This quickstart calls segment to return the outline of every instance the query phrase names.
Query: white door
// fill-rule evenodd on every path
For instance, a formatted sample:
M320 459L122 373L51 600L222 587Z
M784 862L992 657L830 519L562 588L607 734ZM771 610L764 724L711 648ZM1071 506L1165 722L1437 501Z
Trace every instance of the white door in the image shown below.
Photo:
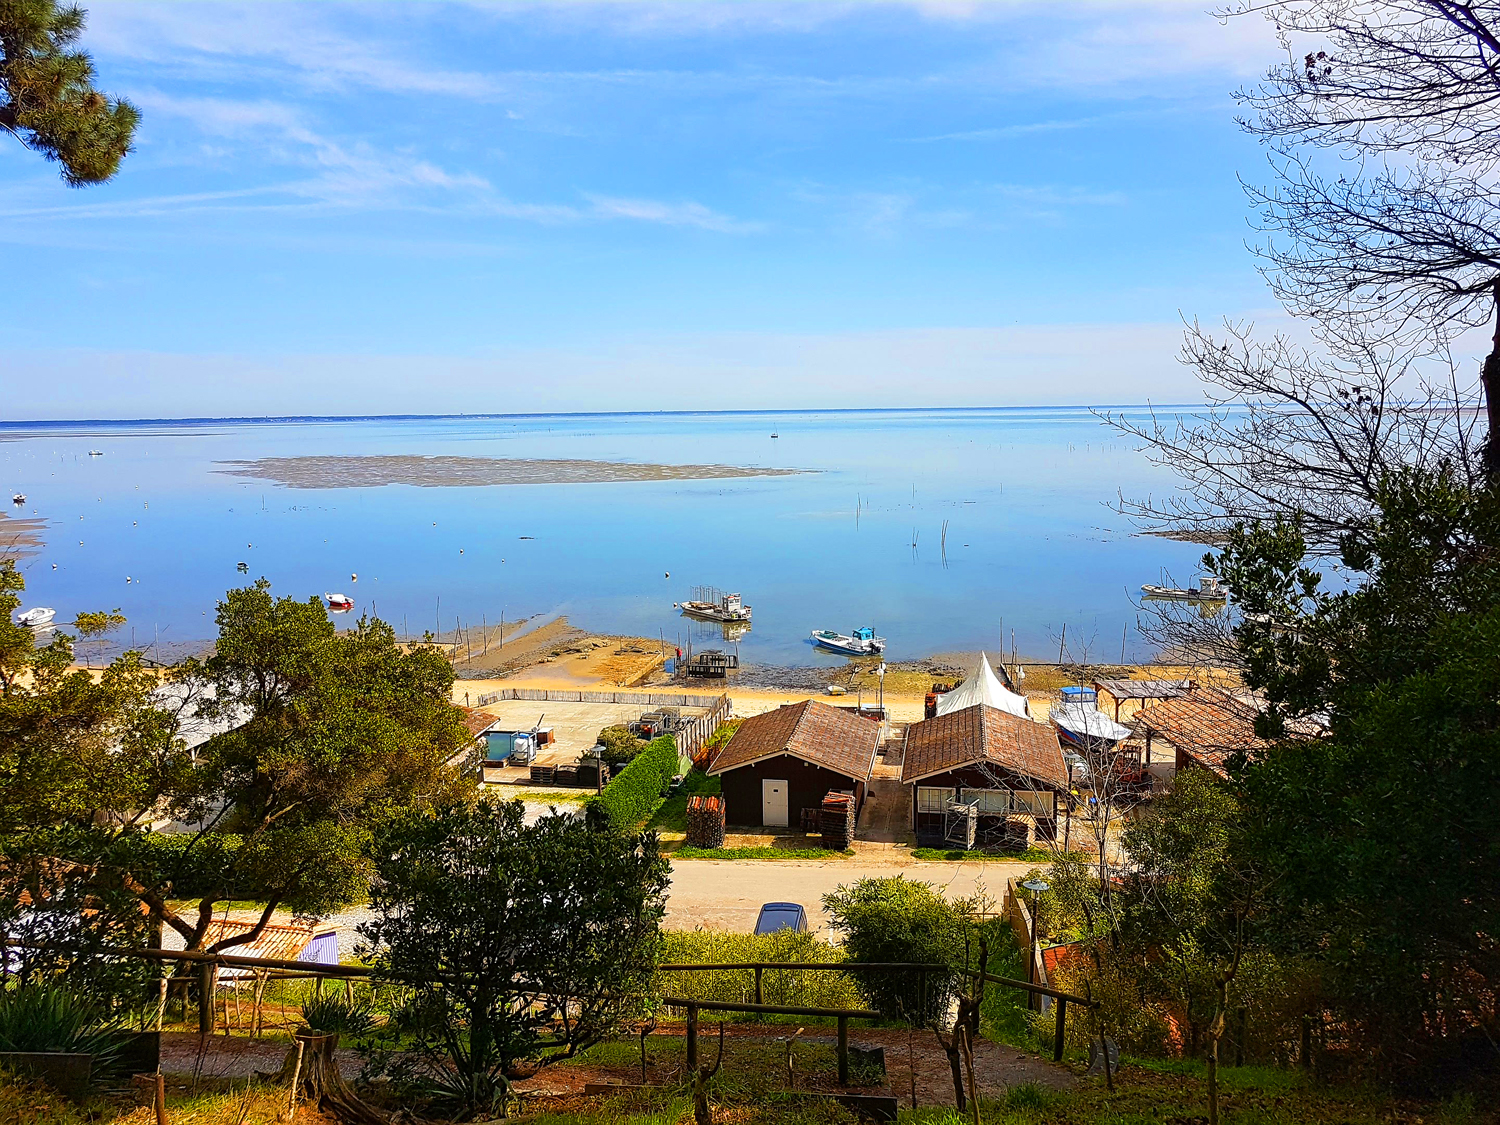
M762 825L785 827L789 824L788 815L788 783L784 780L762 780Z

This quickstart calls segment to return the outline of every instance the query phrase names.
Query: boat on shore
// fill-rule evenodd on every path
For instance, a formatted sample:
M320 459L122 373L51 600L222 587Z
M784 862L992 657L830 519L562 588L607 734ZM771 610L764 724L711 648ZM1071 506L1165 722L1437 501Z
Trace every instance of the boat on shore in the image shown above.
M882 653L887 645L885 639L875 635L871 627L856 628L850 636L829 630L814 630L811 634L811 639L816 646L846 655L863 656L876 655Z
M1206 576L1200 579L1198 587L1176 588L1153 584L1142 585L1142 592L1145 597L1163 600L1195 601L1223 601L1228 599L1228 592L1216 577Z
M699 587L694 590L695 598L676 604L684 615L722 624L749 624L752 617L752 607L743 603L740 593L721 593L710 587Z
M53 623L55 616L55 611L48 607L36 607L18 614L16 621L18 625L35 629L45 628Z
M330 610L339 611L347 611L353 609L354 603L353 598L341 593L325 593L324 597Z

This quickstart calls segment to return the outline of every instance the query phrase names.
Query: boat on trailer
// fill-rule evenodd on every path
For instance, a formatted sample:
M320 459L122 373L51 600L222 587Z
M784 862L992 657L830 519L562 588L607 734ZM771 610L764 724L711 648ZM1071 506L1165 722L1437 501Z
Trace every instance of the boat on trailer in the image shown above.
M1176 588L1153 584L1146 584L1142 586L1143 595L1148 598L1167 600L1194 601L1223 601L1228 599L1228 592L1216 577L1206 576L1200 579L1198 587Z
M697 587L694 591L694 598L678 604L678 608L686 615L723 624L749 624L752 617L752 607L743 603L740 593L722 593L711 587Z
M846 655L863 656L882 654L886 646L886 639L876 636L871 627L856 628L850 635L840 634L830 630L814 630L811 634L812 641L819 647Z

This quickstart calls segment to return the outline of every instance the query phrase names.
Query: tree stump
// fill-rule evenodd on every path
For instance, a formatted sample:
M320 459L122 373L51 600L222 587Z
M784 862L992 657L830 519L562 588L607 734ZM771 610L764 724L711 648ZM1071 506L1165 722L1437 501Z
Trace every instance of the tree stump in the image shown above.
M391 1125L388 1115L362 1101L343 1079L335 1055L340 1035L306 1030L294 1031L294 1044L278 1078L295 1082L297 1099L314 1105L345 1125ZM300 1071L296 1064L298 1043L302 1050Z

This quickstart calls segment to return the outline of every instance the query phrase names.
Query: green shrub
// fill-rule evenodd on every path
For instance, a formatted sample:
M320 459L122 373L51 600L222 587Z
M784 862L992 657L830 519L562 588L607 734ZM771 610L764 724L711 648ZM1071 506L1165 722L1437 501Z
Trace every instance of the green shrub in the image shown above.
M649 743L634 735L625 725L611 725L600 730L597 742L604 747L603 758L609 765L612 771L617 770L634 760Z
M0 988L0 1052L59 1052L93 1054L95 1073L109 1072L123 1045L119 1024L92 1001L68 988L51 982L33 980Z
M973 904L967 901L950 902L930 885L898 877L868 878L840 887L823 898L834 927L845 935L844 947L849 960L873 962L913 962L960 966L970 945ZM934 970L923 973L861 973L859 985L869 1004L889 1017L927 1025L947 1010L952 990L959 982L956 972Z
M617 775L610 780L603 793L592 800L590 806L602 809L612 826L621 831L632 830L650 817L662 798L668 785L677 772L678 758L675 737L664 735L653 740Z
M707 931L664 932L660 963L737 963L761 961L785 962L790 965L836 963L845 959L842 949L812 935L785 931L764 935ZM864 1002L850 975L822 970L804 973L791 969L764 969L762 977L762 1001L767 1004L797 1006L859 1008ZM739 1002L754 997L754 971L750 969L725 969L708 971L658 972L654 987L655 993L704 1000Z
M351 1001L340 995L331 992L326 995L311 994L304 999L301 1005L301 1014L309 1029L327 1034L339 1033L357 1035L369 1030L373 1024L372 1006L368 997L359 997Z

